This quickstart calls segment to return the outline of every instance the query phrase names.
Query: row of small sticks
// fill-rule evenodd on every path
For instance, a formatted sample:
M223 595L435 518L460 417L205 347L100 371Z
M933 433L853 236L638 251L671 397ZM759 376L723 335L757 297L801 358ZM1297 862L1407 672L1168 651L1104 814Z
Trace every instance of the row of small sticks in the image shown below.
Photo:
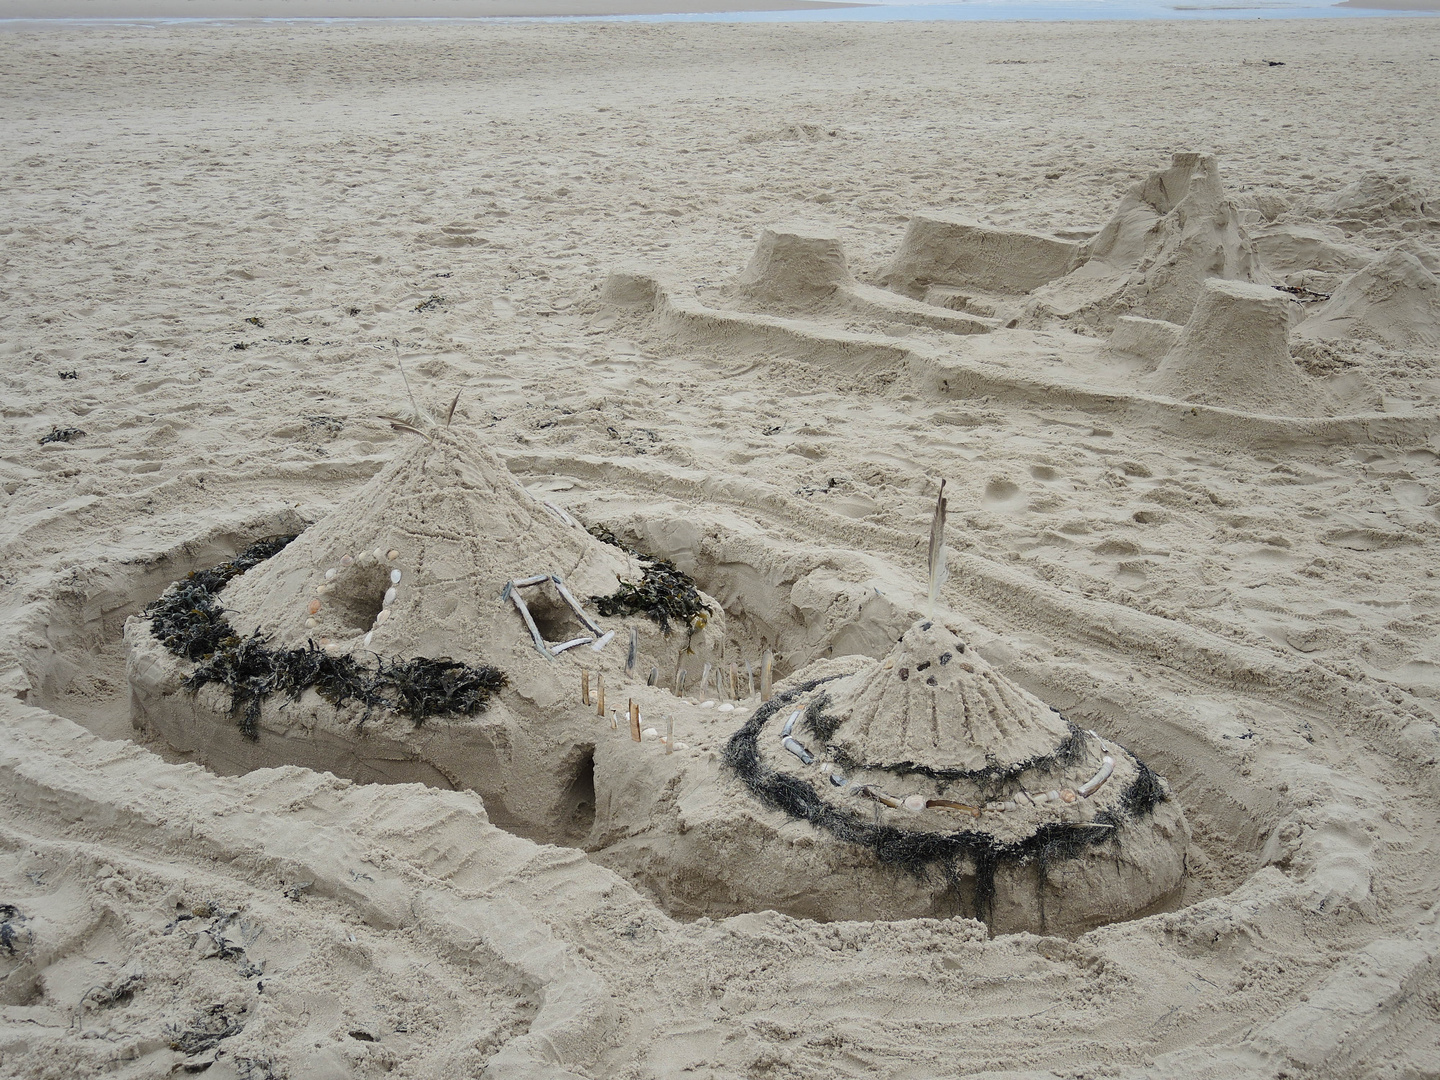
M596 715L605 718L605 695L603 674L597 673L596 682L596 691L593 702L590 690L590 674L588 670L581 670L581 687L582 705L596 707ZM641 728L640 704L633 699L628 699L627 712L630 734L633 741L641 742L644 734ZM666 716L666 733L661 740L665 743L667 755L672 753L675 748L673 717ZM610 715L611 730L618 730L618 711L612 708Z
M732 661L728 666L728 695L726 684L726 671L720 664L705 663L697 687L697 692L706 693L712 685L718 698L735 700L756 695L755 670L748 660L744 665L744 677L748 690L747 694L741 695L741 673L739 665ZM772 695L773 652L766 648L760 663L759 695L762 702L770 702ZM683 696L689 674L687 670L677 665L674 687L675 696Z

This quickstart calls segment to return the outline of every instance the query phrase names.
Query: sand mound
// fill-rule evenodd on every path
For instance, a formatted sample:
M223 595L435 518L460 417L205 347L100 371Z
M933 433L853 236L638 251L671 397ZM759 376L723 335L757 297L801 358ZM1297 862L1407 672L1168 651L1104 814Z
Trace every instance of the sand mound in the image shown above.
M741 295L767 305L774 304L801 309L814 307L854 284L838 234L826 228L799 223L768 227L764 230L750 261L736 281L736 291Z
M1038 291L1030 316L1041 321L1056 317L1110 326L1118 314L1129 314L1179 323L1187 321L1207 278L1220 278L1245 281L1265 281L1255 246L1241 224L1239 209L1225 194L1215 157L1198 153L1175 153L1170 168L1155 172L1131 189L1102 231L1085 244L1078 269Z
M1407 175L1393 176L1370 171L1316 204L1315 212L1349 231L1360 231L1377 225L1396 224L1411 228L1440 227L1440 204Z
M824 846L866 850L874 864L850 871L865 891L885 895L889 873L898 868L914 876L907 889L892 889L894 906L935 910L947 896L958 909L987 919L995 929L1073 930L1145 909L1180 885L1189 830L1158 777L1125 750L1075 726L991 667L945 626L929 619L911 627L884 661L862 661L852 673L811 678L761 709L730 739L725 760L762 804L808 822L821 832Z
M364 649L391 654L447 656L484 663L502 641L508 645L523 627L513 606L497 602L507 581L539 573L556 573L576 598L614 593L622 576L634 579L641 575L619 549L597 541L578 524L526 492L476 436L463 430L434 428L427 438L412 437L402 454L361 489L275 557L238 579L223 595L234 626L243 634L258 630L291 647L313 639L345 651ZM550 585L544 594L529 592L525 597L546 640L561 642L585 631Z
M1212 278L1206 286L1174 348L1161 360L1151 384L1156 391L1183 400L1263 412L1304 414L1315 407L1315 395L1291 359L1288 348L1288 334L1293 303L1274 288Z
M1440 282L1413 248L1402 245L1390 250L1344 281L1323 307L1297 328L1297 335L1319 339L1355 337L1372 339L1399 346L1432 346L1440 343Z

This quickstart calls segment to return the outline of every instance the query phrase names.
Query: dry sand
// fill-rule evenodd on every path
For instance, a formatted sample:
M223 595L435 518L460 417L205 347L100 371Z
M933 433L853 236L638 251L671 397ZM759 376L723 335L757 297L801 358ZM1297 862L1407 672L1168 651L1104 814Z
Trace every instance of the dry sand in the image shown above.
M941 329L866 322L819 332L694 314L744 269L764 226L801 217L838 232L857 280L876 281L916 211L946 210L1028 230L1097 230L1132 183L1182 150L1211 150L1250 221L1309 213L1367 171L1410 176L1408 190L1440 194L1435 83L1440 23L1390 21L1143 24L31 27L1 30L4 158L0 327L0 717L0 1074L21 1077L166 1077L185 1060L211 1077L951 1077L1432 1077L1440 1075L1440 806L1437 759L1440 388L1425 303L1404 308L1421 331L1308 341L1295 354L1331 403L1329 420L1263 417L1129 396L1102 339L1019 330L960 339L988 380L974 395L933 377L958 340ZM768 911L683 921L576 849L538 845L493 827L474 793L355 783L290 766L224 778L132 739L121 624L172 580L295 518L316 519L394 458L402 438L373 417L405 407L393 341L421 398L482 434L523 483L587 521L627 525L706 575L805 606L863 585L908 604L921 594L934 477L949 477L952 575L942 600L991 664L1067 714L1122 741L1169 778L1193 828L1186 893L1170 909L1069 938L996 935L969 919L813 923ZM1438 246L1424 202L1403 200L1316 243L1341 261L1409 239L1421 265ZM608 272L640 261L666 285L669 316L599 302ZM651 745L633 749L636 775L661 767ZM795 823L778 833L799 851L816 841ZM785 843L767 849L770 873L784 873ZM1130 340L1177 332L1135 323ZM85 434L39 445L57 427Z

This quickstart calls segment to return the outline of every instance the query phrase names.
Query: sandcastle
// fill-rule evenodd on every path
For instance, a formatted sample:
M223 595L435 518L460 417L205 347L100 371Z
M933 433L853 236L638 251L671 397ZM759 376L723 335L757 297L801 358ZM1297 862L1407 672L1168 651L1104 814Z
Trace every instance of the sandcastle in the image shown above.
M673 664L670 618L698 653L725 631L720 605L685 587L683 580L590 535L567 512L526 492L472 433L432 426L352 497L292 541L268 544L236 566L183 583L143 618L130 619L126 631L133 722L222 773L299 763L363 781L414 782L479 791L494 821L523 833L579 840L589 826L571 824L576 777L594 734L545 720L571 692L573 674L605 652L641 674ZM590 613L581 598L595 597L614 618ZM196 637L195 612L219 625Z
M185 579L126 627L133 722L222 773L295 763L368 782L419 782L480 792L495 823L528 836L586 847L597 860L650 887L679 910L722 911L777 907L823 918L978 913L998 929L1077 930L1147 908L1174 892L1182 876L1186 828L1163 783L1120 747L1074 726L998 673L935 618L912 627L888 656L819 660L781 677L762 642L741 642L718 603L663 560L644 558L523 489L472 432L401 425L410 433L393 463L302 534L262 541L231 562ZM797 816L815 835L802 854L772 842ZM723 724L725 753L693 753L683 739L700 737ZM931 539L943 554L943 515Z

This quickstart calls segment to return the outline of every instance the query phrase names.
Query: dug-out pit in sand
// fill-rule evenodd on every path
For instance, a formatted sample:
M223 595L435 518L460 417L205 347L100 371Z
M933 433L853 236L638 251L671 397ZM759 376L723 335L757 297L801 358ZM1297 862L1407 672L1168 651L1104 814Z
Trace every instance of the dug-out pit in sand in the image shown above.
M495 823L537 840L580 846L682 915L772 908L820 919L965 915L985 918L994 929L1072 933L1175 902L1182 884L1189 829L1165 782L1113 740L1072 724L994 669L941 618L921 620L887 602L869 610L870 627L838 629L827 643L804 633L795 616L724 581L736 618L667 562L597 539L564 510L529 494L472 434L430 428L348 501L299 535L266 541L216 569L191 575L125 627L133 724L223 774L294 763L366 782L413 782L478 791Z

